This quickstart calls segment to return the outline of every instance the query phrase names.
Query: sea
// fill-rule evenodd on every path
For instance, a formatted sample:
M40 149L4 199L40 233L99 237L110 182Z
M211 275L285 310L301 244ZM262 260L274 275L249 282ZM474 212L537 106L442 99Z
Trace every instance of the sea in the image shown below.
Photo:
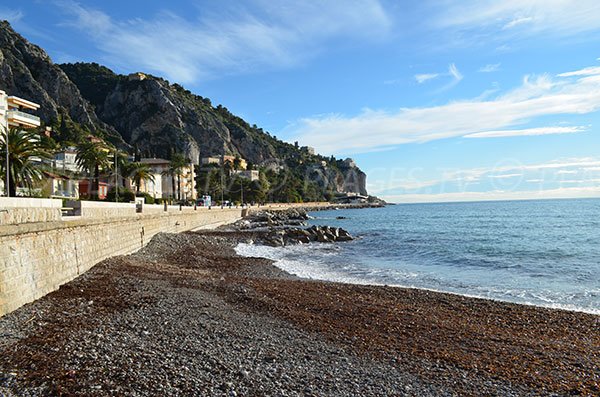
M358 238L349 242L332 244L318 243L280 247L270 247L252 244L240 244L236 249L240 255L265 257L274 260L277 267L303 278L349 283L419 288L509 302L600 314L600 199L569 199L563 200L501 201L389 205L384 208L330 210L311 213L310 225L328 225L345 229Z

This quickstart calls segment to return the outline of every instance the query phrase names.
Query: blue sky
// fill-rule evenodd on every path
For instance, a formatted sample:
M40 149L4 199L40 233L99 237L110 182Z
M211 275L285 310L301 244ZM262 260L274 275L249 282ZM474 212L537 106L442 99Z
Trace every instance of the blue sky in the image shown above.
M396 202L447 201L537 198L600 197L600 48L600 2L595 0L409 1L376 0L310 1L249 0L245 1L82 1L60 0L56 1L22 1L0 6L0 18L9 20L17 31L46 50L55 62L96 61L122 74L142 70L181 84L285 140L315 147L320 154L353 157L367 174L369 192Z

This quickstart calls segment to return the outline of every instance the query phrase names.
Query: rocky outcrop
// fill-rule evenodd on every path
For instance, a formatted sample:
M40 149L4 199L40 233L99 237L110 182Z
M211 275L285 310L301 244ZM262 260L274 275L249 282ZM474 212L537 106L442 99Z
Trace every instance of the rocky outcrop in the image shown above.
M341 228L314 225L308 228L302 228L297 226L306 226L306 221L310 218L305 210L301 209L291 209L283 211L263 211L257 212L227 227L228 229L241 230L248 230L258 232L258 240L264 244L272 246L281 246L297 244L307 244L313 242L328 243L349 241L354 239L349 232Z
M306 229L298 228L287 228L276 230L272 230L262 238L262 242L267 245L274 246L281 246L297 244L307 244L312 242L329 243L350 241L354 239L351 234L344 229L326 226L315 226Z
M48 123L53 120L58 120L60 114L68 115L72 120L86 127L92 132L107 134L113 138L121 137L112 127L105 124L98 118L89 102L83 99L77 87L58 66L54 64L45 51L39 47L30 43L12 29L8 22L0 21L0 88L13 95L25 98L41 105L40 109L36 113L44 122Z

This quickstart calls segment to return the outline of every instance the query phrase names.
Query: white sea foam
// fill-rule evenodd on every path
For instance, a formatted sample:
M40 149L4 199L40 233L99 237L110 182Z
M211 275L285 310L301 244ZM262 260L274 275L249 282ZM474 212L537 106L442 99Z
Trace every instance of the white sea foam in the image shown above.
M351 264L332 266L339 249L337 245L323 244L298 245L283 247L275 247L253 244L240 243L236 246L235 250L238 255L249 257L261 257L271 259L277 267L291 274L302 278L352 284L386 286L405 288L413 288L456 295L506 302L511 302L533 306L581 312L600 315L600 308L582 308L575 305L564 303L557 303L550 295L546 296L540 292L534 293L530 291L513 289L507 290L471 286L470 291L456 291L451 289L423 287L419 282L423 275L413 272L405 272L383 268L369 267L363 267ZM584 291L585 294L600 294L599 291Z

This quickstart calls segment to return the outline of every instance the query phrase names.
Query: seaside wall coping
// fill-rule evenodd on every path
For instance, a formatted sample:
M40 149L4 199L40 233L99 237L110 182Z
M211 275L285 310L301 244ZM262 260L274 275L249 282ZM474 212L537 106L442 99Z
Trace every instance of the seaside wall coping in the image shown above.
M0 197L0 209L15 208L56 208L60 209L62 206L62 200L58 199L29 198L21 197Z

